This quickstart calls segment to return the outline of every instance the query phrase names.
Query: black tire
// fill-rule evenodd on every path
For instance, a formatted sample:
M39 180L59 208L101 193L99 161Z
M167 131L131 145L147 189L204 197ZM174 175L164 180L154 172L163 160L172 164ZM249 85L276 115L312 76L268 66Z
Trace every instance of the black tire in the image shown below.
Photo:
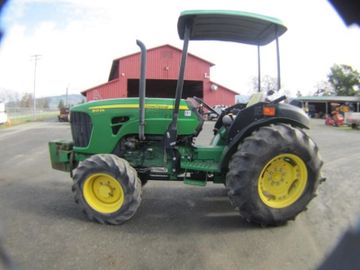
M233 205L238 208L241 216L249 222L259 224L264 226L269 225L281 225L285 223L289 220L293 220L299 213L305 210L307 205L315 195L316 190L320 182L321 176L320 170L323 163L319 155L317 146L302 130L283 124L278 124L259 128L259 129L241 143L229 162L229 170L226 177L226 186L228 194ZM281 171L279 178L280 185L291 186L283 189L289 194L289 198L295 200L291 202L287 201L284 205L276 204L277 196L269 195L262 191L262 179L268 179L272 184L273 171L268 171L268 167ZM301 171L303 175L295 174L288 174L286 168L283 173L281 166L287 166L292 173L295 169ZM303 179L303 188L298 188L298 182L297 178ZM299 190L296 196L290 195L293 187ZM264 196L269 196L269 201L265 203ZM303 170L296 168L301 165ZM282 165L277 167L276 162ZM276 182L274 187L269 188L276 189ZM290 160L293 156L295 161ZM278 196L281 202L282 197ZM294 182L291 184L286 184L289 182ZM292 157L287 159L287 156Z
M141 186L145 186L149 179L145 177L143 177L140 175L138 175L138 179L139 178L141 182ZM135 174L137 174L137 172L135 168L131 167Z
M147 183L149 179L142 177L144 178L140 178L141 184L143 186L145 186Z
M85 214L90 220L105 224L111 224L115 225L124 223L132 217L136 212L141 202L141 183L135 170L129 164L126 160L122 159L115 155L109 154L97 154L81 162L75 171L73 179L74 183L72 189L75 194L75 202L79 204ZM116 200L107 203L106 200L113 200L113 196Z

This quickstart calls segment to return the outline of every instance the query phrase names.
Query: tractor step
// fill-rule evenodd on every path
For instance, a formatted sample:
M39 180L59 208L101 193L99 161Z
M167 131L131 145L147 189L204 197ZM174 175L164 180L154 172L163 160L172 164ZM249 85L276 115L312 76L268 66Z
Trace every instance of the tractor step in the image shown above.
M218 163L210 160L197 160L193 161L181 161L181 168L190 171L194 171L213 172L219 172L219 168Z
M185 178L184 181L185 184L196 186L206 186L207 182L203 180L191 179L189 179Z
M137 170L139 174L145 176L150 179L163 180L169 180L169 176L167 168L161 167L153 167L149 168L139 168L135 169Z

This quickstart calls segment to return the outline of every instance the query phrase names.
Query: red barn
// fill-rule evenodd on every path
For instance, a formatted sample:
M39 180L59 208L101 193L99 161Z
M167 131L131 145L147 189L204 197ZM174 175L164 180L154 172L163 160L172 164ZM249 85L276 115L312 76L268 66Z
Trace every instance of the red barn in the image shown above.
M165 45L147 50L146 85L146 97L153 97L174 98L181 56L181 50L170 45ZM115 98L128 97L138 97L140 66L140 52L113 60L108 82L83 91L82 94L86 97L88 101L94 100ZM224 104L222 105L233 105L235 102L235 97L237 93L225 87L210 80L210 68L213 64L192 54L188 54L185 75L183 98L195 96L202 98L210 105Z

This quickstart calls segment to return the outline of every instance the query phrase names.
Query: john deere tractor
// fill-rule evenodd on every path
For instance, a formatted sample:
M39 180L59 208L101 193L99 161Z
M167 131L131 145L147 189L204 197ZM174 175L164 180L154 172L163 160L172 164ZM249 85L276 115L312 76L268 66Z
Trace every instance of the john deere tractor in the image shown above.
M214 127L214 135L210 145L203 146L193 143L202 129L204 118L196 109L200 106L211 109L201 98L181 99L184 81L184 74L189 40L212 40L237 42L257 46L260 53L260 47L276 40L277 47L278 86L280 89L280 74L278 38L288 29L277 19L246 12L197 10L182 12L178 20L178 36L184 41L177 85L174 99L156 98L146 98L146 80L145 76L146 50L143 42L137 41L141 51L139 98L122 98L92 102L72 107L70 114L72 141L51 141L49 145L51 161L54 169L70 172L73 182L73 190L76 202L90 220L108 224L120 224L130 219L136 212L141 202L142 186L149 180L182 181L188 184L204 186L209 182L224 184L231 202L245 220L262 225L281 225L294 218L303 211L314 196L321 179L320 171L322 164L316 145L303 130L309 127L309 119L301 109L281 102L285 96L269 102L260 92L251 98L246 107L238 104L228 108L219 115ZM259 66L259 90L260 88L260 64Z

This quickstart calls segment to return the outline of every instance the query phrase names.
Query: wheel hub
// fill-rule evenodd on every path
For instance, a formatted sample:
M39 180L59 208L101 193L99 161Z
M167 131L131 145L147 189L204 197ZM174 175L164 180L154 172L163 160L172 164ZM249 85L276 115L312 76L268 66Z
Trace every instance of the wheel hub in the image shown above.
M305 164L301 158L292 154L283 154L276 156L266 164L260 175L258 183L258 194L263 203L274 208L284 208L289 206L294 203L300 198L304 191L307 183L307 170Z
M114 196L113 191L113 190L110 186L106 185L101 185L103 186L100 186L99 190L99 194L101 198L103 198L107 199Z
M86 201L91 207L97 211L104 213L112 213L120 209L124 201L124 192L122 187L118 180L111 176L107 174L100 173L89 176L85 181L83 187L83 191L84 197Z

